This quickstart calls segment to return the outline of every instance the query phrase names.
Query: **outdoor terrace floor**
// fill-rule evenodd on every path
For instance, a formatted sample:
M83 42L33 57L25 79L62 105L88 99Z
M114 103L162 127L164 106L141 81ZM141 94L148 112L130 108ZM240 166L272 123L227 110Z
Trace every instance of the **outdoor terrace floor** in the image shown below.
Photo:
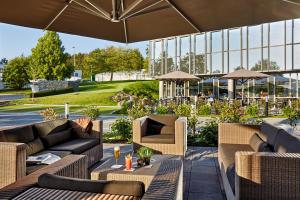
M188 151L184 161L184 200L226 200L220 175L218 166L217 155L217 147L188 147ZM104 160L109 157L113 156L113 147L119 144L104 144ZM126 152L131 150L131 145L119 145L121 148L121 152Z

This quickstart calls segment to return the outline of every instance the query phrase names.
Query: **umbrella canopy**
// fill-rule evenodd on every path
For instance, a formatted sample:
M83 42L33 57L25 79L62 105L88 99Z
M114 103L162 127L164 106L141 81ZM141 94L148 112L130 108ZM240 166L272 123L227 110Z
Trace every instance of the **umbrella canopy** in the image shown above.
M234 27L239 27L247 25L254 25L269 22L295 18L300 18L300 0L194 0L0 0L0 22L18 25L79 35L121 42L133 42L200 32L224 29Z
M248 81L246 80L253 79L257 79L266 78L270 76L271 75L264 74L259 72L247 70L245 69L242 69L235 71L228 74L222 77L224 79L228 79L241 80L242 86L242 100L244 100L244 83Z
M240 69L240 70L235 71L221 77L224 79L255 79L266 78L270 76L271 75L269 75L262 73L254 71L244 69Z
M167 74L166 74L156 77L156 80L160 80L173 81L183 81L196 80L200 80L200 78L196 76L180 71L173 71L175 72L171 72Z

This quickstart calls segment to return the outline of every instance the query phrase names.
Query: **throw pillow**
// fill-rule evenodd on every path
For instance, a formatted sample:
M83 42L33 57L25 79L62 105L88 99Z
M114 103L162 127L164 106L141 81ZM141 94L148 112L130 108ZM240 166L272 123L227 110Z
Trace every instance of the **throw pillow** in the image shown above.
M71 139L72 128L59 132L55 133L52 133L44 137L42 137L42 140L46 147L51 147L56 145L67 141Z
M93 124L91 120L87 118L80 118L75 120L75 124L76 124L74 128L81 128L81 131L84 133L92 133L92 130Z
M34 140L34 135L33 130L31 125L27 126L10 129L4 130L1 132L2 136L1 139L2 137L4 141L0 141L3 142L12 142L27 143L33 140Z
M166 125L164 124L163 124L157 121L153 120L149 118L147 120L147 123L148 121L147 126L146 135L157 135L161 133L161 129Z
M44 150L44 146L40 138L36 138L38 139L35 139L32 141L28 143L27 142L26 151L26 155L29 156L39 152L43 150Z

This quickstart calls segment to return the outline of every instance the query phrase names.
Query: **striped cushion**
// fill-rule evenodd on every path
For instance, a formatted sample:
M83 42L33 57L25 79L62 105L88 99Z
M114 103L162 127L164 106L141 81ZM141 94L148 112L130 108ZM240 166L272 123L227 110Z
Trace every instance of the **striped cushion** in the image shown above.
M27 190L13 199L14 200L45 200L43 199L52 200L63 200L61 199L68 200L140 200L140 198L137 198L132 196L128 196L114 195L108 194L92 193L75 191L61 190L42 188L41 188L34 187Z

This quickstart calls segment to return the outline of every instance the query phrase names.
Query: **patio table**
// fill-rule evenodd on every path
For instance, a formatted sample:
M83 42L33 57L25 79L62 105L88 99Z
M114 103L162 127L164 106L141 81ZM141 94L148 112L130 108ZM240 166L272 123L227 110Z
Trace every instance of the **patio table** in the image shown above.
M100 165L93 170L92 169L91 176L91 180L107 180L138 181L142 181L145 185L145 189L147 190L153 179L156 175L158 171L162 166L166 164L166 163L162 161L171 160L181 160L181 156L167 155L153 155L151 158L151 164L150 166L146 166L139 168L137 168L133 171L124 171L125 167L124 165L120 168L116 169L110 168L115 164L115 160L114 157L110 158ZM125 160L124 156L130 152L125 152L127 153L122 153L117 163L124 164ZM135 155L132 157L136 157Z

